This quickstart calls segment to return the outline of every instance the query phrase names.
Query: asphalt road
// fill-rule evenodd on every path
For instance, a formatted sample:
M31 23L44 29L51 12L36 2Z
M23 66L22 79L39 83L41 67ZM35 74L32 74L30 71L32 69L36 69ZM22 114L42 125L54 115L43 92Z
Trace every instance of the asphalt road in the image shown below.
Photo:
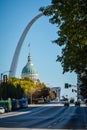
M28 108L20 110L20 111L13 112L2 114L0 114L0 130L15 130L15 127L18 130L22 129L24 130L28 129L29 130L40 130L44 129L44 130L48 129L49 130L53 129L57 130L60 129L64 129L69 130L67 129L78 130L83 130L83 129L87 130L87 108L86 106L78 107L72 106L68 107L60 106L59 105L54 103L54 104L45 105L33 106L29 106Z

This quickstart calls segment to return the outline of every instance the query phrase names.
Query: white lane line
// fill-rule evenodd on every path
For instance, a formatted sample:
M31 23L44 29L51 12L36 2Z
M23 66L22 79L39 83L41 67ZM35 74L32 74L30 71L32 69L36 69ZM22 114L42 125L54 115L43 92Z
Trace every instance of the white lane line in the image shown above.
M4 115L3 115L0 117L1 119L5 117L9 117L19 115L30 113L32 111L27 111L23 112L18 112L11 114L13 113L11 113Z

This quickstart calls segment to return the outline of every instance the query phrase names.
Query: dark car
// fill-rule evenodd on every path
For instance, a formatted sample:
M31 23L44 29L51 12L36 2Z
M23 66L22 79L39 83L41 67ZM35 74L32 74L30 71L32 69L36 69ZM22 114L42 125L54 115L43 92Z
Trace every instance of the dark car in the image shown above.
M87 104L87 99L84 100L85 104Z
M76 101L75 104L75 106L80 106L80 102L78 101Z
M64 105L65 106L69 106L69 102L65 102Z

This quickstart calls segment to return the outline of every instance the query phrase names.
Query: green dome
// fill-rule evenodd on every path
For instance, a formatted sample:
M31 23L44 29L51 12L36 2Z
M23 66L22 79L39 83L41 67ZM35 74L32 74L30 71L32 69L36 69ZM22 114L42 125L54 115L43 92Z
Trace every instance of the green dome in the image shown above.
M37 70L35 68L33 64L28 64L25 66L24 67L22 71L22 75L23 73L30 74L37 74Z
M22 70L21 76L22 78L29 77L35 82L39 81L38 80L38 73L33 64L32 63L31 57L29 53L28 60L28 62L27 63Z

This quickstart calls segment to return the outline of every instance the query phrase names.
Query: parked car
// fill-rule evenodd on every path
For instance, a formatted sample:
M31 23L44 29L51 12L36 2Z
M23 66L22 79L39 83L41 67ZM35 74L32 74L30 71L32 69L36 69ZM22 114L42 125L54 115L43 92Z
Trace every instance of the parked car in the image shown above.
M87 104L87 99L84 99L85 104Z
M5 109L2 107L0 107L0 111L1 115L3 113L5 113Z
M69 106L69 102L65 102L64 105L65 106Z
M75 104L75 106L80 106L80 101L76 101Z

